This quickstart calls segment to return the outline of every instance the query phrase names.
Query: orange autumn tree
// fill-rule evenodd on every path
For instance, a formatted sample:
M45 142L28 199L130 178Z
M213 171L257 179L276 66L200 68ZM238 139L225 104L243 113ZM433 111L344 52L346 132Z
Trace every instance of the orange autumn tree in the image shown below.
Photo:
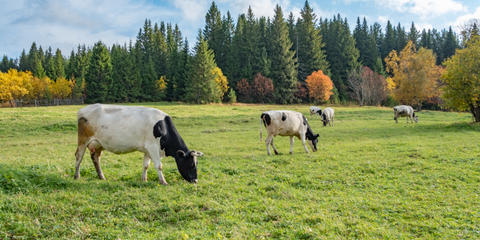
M332 91L333 87L333 83L329 77L322 72L322 70L318 70L318 71L312 73L311 75L307 76L306 81L309 92L310 98L314 100L316 102L325 102L329 100L331 95L334 93Z

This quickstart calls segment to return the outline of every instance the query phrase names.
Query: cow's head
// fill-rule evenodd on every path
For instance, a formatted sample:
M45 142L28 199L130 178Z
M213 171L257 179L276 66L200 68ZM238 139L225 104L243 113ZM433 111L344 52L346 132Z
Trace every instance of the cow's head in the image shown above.
M414 111L413 116L413 118L416 124L417 122L418 124L418 117L415 113Z
M186 180L192 183L197 183L197 166L198 162L197 157L203 156L203 153L196 151L189 151L185 153L184 151L180 150L179 149L176 153L175 159L177 164L178 169L182 177Z

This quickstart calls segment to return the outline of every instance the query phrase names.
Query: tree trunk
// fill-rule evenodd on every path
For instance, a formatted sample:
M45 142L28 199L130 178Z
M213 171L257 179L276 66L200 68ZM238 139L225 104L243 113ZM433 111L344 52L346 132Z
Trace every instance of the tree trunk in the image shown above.
M470 104L471 112L472 114L475 122L480 122L480 107L475 107L471 105Z

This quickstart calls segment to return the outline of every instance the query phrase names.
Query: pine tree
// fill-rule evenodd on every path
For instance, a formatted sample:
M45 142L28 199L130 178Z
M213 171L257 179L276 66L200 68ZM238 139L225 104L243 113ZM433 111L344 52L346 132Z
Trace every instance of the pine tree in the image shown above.
M28 61L27 56L25 52L25 49L23 49L19 60L19 70L22 71L26 71L28 68Z
M215 77L213 71L217 66L214 59L214 55L213 51L208 48L208 43L204 38L201 32L199 32L197 43L195 47L195 54L190 65L189 80L186 87L186 95L185 97L187 102L202 103L217 102L221 100L215 97L216 86Z
M451 27L449 27L449 29L447 33L446 32L445 37L442 44L443 53L442 56L443 59L442 60L450 57L454 55L458 44L457 43L456 38Z
M282 10L280 6L276 5L274 18L270 27L270 50L269 55L272 62L270 78L274 81L275 92L274 93L275 99L277 103L286 104L294 102L294 93L297 80L296 63L295 52L290 50L292 45L292 43L289 38L288 28L283 16Z
M55 80L59 78L65 78L65 65L63 55L61 54L61 50L57 48L54 58L54 76L56 77L52 78Z
M338 15L332 19L334 20L329 21L327 25L326 38L326 47L327 59L330 64L330 68L332 73L332 80L338 92L338 96L333 96L345 101L348 98L346 82L349 72L357 68L359 64L358 61L359 53L355 46L355 41L350 32L348 23L346 19L344 20Z
M381 55L382 60L386 59L385 58L391 51L392 50L396 49L396 42L395 37L394 30L390 21L387 21L385 36L382 44L381 51L382 54Z
M305 4L300 13L301 17L297 23L296 31L298 38L297 54L298 58L298 80L305 81L306 77L315 71L321 70L328 75L329 73L329 65L326 59L325 53L322 48L326 45L322 42L322 37L319 30L315 26L317 20L313 10L306 0Z
M419 45L418 41L419 37L419 33L416 29L414 23L415 22L412 22L409 34L408 35L408 39L410 42L411 40L413 44L418 47Z
M88 69L85 77L86 85L85 83L86 91L87 95L85 101L88 103L101 103L107 101L107 94L112 81L112 66L111 61L110 54L107 48L103 43L99 41L94 46L92 50L92 55L90 59Z

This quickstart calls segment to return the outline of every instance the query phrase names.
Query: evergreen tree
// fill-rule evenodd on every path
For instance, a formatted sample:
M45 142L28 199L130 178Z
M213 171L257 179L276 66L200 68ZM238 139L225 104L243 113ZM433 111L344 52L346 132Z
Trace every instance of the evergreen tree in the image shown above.
M104 103L107 99L107 94L112 82L112 67L111 60L109 52L107 48L103 43L99 41L94 46L92 50L92 55L90 59L88 69L85 77L86 85L85 83L86 91L87 95L85 101L88 103Z
M217 88L213 71L217 66L214 59L214 55L213 51L208 48L208 43L204 38L201 32L199 32L197 43L195 47L195 54L190 65L189 80L186 87L186 93L185 98L187 102L202 103L217 102L222 99L215 99L215 92Z
M394 30L390 21L387 21L385 36L383 42L382 41L381 56L382 60L384 60L387 55L393 50L396 49L396 42L395 37Z
M364 17L362 25L360 22L360 18L357 18L357 25L354 31L353 37L355 38L356 47L359 52L359 60L363 65L367 66L375 71L377 58L379 58L377 46L375 33L369 33L366 19Z
M44 70L40 56L40 55L37 49L36 44L37 43L33 42L29 52L29 55L27 57L27 65L26 70L28 70L32 72L34 76L41 78L45 76L46 76L45 70Z
M419 33L416 29L414 23L415 22L412 22L409 34L408 35L408 39L410 42L411 40L413 44L418 47L419 45L418 41L419 37Z
M325 74L329 75L329 65L326 59L325 53L322 49L325 45L322 40L319 29L315 27L317 19L307 0L305 4L300 13L301 17L297 23L297 28L298 44L297 48L298 64L298 80L305 81L306 77L313 73L315 71L322 70Z
M232 53L232 46L234 30L234 25L233 20L229 12L227 10L227 16L222 19L222 41L223 39L222 46L222 51L215 53L216 59L218 59L217 64L222 70L225 75L228 79L233 79L233 71L235 62L234 57Z
M17 67L15 61L13 59L9 59L8 56L4 55L0 64L0 72L4 72L5 73L10 69L16 69Z
M358 61L359 53L355 46L355 41L350 33L349 26L346 19L344 21L338 14L332 21L328 22L326 37L326 47L327 59L330 64L330 68L332 73L332 80L338 92L338 96L333 97L337 97L341 100L346 100L348 96L346 82L349 72L357 68L359 64Z
M275 91L274 96L277 103L286 104L294 102L294 93L297 80L296 63L295 52L290 50L292 45L292 43L289 38L288 28L283 16L282 10L280 6L276 5L274 18L270 27L270 51L269 53L271 61L271 72L270 77L274 82Z
M177 101L186 99L185 98L185 94L187 86L189 75L188 77L189 72L188 72L190 64L189 46L187 40L184 40L184 45L181 52L180 52L177 64L178 68L178 77L176 83L177 85L175 89L175 93L174 98L173 100L177 100Z
M398 51L402 50L406 45L408 41L406 32L404 28L398 22L398 25L396 29L397 36L396 43L396 48L394 48Z
M447 33L446 32L445 37L442 44L443 53L442 56L442 60L450 57L454 55L458 44L457 43L456 38L451 27L449 27L449 29Z
M61 50L57 48L54 58L54 77L53 79L55 80L59 78L65 78L65 61L62 54L61 55Z

